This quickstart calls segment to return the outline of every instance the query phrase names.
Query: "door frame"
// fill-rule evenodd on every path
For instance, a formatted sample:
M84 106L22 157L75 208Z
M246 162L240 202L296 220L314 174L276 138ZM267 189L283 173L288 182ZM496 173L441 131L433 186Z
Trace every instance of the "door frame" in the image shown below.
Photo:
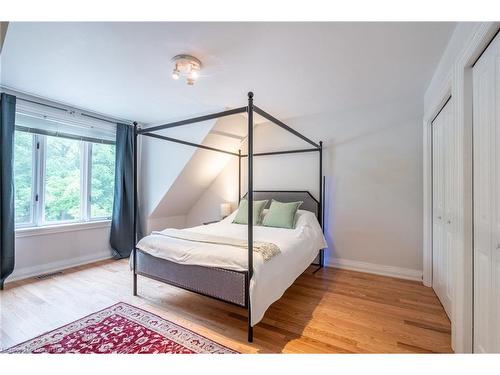
M431 287L432 283L432 128L432 121L447 99L451 94L452 100L453 125L456 132L454 157L456 161L457 173L457 206L454 214L453 229L457 234L455 243L456 247L452 258L454 275L463 276L453 278L453 294L451 324L452 328L452 347L456 352L465 353L472 353L473 346L473 263L472 158L472 67L497 32L500 26L500 22L485 22L478 24L435 95L435 99L424 114L423 123L423 276L424 285Z

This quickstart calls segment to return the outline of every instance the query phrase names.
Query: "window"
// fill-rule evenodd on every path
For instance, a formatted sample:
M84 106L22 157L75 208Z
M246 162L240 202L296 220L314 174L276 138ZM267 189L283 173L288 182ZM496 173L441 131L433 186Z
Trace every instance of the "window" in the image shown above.
M15 203L15 218L17 227L28 227L110 219L112 211L114 190L115 147L113 144L91 142L86 140L74 139L68 137L34 134L21 130L16 130L15 135L14 163Z
M106 217L110 217L112 212L114 189L115 150L114 145L102 144L92 144L91 151L91 163L90 208L90 217L94 219Z
M33 209L34 197L34 186L33 182L34 172L34 135L24 132L15 132L14 159L14 165L15 177L14 181L15 189L15 221L18 225L26 226L33 223L34 207Z
M80 220L82 216L81 207L82 209L82 193L81 158L83 142L69 139L47 136L46 139L45 155L44 194L43 200L44 204L44 222L48 223L74 221Z

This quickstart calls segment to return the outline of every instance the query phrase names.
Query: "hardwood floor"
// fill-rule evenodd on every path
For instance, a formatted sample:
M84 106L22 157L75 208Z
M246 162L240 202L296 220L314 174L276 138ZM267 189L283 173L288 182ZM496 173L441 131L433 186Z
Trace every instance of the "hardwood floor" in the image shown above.
M4 349L121 301L140 307L186 327L243 353L368 353L451 352L450 342L451 338L450 323L439 301L431 288L425 287L420 283L350 271L327 268L313 274L311 269L307 270L267 312L264 319L254 328L254 344L246 343L246 310L175 288L143 277L139 277L139 297L131 296L132 277L126 260L116 261L105 261L64 271L63 274L40 280L30 279L6 284L5 290L0 293L0 347Z

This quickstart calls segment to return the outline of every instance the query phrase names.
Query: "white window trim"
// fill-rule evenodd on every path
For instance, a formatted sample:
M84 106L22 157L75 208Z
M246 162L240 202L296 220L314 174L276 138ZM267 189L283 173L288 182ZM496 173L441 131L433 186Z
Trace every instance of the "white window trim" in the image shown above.
M92 158L91 154L92 150L92 144L88 142L83 143L81 158L81 185L83 190L81 196L82 199L81 204L81 217L89 221L91 218L91 183L92 179L91 174L91 164Z
M72 232L76 231L97 229L111 227L111 220L102 220L100 221L79 222L59 224L42 226L30 227L22 227L16 228L15 233L16 238L20 238L34 236L44 235L67 232Z

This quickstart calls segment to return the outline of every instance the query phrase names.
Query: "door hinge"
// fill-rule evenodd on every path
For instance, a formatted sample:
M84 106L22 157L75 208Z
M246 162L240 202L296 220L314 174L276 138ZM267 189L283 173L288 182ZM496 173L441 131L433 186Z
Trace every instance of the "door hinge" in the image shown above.
M35 200L37 203L39 199L39 195L37 193L35 196Z
M37 142L36 147L36 149L39 149L40 147L40 142Z

